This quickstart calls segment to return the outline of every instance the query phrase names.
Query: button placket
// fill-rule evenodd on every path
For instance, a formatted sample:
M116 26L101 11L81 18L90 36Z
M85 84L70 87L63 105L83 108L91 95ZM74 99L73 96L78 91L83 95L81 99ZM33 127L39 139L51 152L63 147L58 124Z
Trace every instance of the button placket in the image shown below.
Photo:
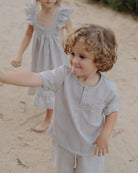
M88 101L88 92L87 87L84 87L83 90L81 100L81 106L84 107L86 106L84 105L89 103L87 103Z

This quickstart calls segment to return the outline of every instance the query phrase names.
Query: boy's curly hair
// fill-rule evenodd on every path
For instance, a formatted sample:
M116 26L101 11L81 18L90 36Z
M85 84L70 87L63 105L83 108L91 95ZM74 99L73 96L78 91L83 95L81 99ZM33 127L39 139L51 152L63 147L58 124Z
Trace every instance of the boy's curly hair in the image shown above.
M110 70L113 66L117 59L116 51L117 49L117 45L115 36L112 30L107 28L102 27L98 25L91 24L87 24L71 33L68 35L65 41L64 48L64 50L66 54L70 54L72 53L72 49L78 40L79 41L84 41L85 44L86 42L86 50L94 55L94 59L93 62L95 63L98 70L99 71L104 72Z
M57 7L58 5L59 7L62 0L57 0L56 3ZM39 2L39 0L36 0L36 2Z

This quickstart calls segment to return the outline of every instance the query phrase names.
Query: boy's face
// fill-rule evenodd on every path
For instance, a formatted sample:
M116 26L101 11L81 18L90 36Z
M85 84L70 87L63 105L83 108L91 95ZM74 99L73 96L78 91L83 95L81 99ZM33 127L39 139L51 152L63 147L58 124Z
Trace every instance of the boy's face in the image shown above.
M53 6L53 4L54 6L57 0L40 0L38 1L42 4L41 5L47 8L49 8Z
M71 54L69 59L70 61L71 69L74 75L78 76L79 77L83 77L88 78L92 75L96 74L97 70L98 70L96 66L93 61L94 57L91 52L86 51L86 47L85 46L86 44L82 41L77 41L75 45L72 49L72 54Z

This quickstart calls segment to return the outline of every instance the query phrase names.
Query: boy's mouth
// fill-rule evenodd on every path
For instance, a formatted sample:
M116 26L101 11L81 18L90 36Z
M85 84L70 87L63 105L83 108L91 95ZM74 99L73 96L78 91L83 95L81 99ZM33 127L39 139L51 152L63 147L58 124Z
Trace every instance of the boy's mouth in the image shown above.
M80 67L78 66L71 66L71 69L74 74L75 74L75 73L80 71Z
M52 3L50 2L46 2L47 5L48 3L48 5Z
M80 69L80 66L76 65L71 66L76 69Z

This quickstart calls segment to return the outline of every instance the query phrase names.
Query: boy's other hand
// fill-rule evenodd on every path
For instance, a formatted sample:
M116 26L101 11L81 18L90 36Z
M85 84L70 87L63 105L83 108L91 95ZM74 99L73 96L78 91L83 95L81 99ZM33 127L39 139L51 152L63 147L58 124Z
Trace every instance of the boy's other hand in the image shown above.
M104 157L105 153L109 153L108 144L109 146L108 142L109 144L109 137L105 135L100 135L93 144L93 145L97 145L96 146L94 154L96 157L96 155L101 156L103 155Z

